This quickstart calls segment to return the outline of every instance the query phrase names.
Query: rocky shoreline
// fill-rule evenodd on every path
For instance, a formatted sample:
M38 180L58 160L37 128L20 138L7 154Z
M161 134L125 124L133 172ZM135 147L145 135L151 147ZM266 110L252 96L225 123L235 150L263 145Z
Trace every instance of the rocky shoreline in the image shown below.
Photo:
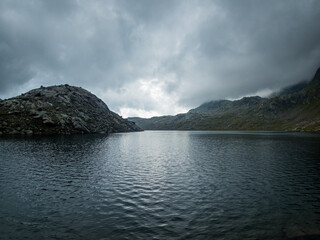
M124 119L117 114L111 111L103 101L85 89L78 87L70 86L66 84L56 86L42 87L35 89L16 97L0 101L0 135L24 135L57 134L79 134L98 133L102 134L120 132L141 131L141 129L132 122Z

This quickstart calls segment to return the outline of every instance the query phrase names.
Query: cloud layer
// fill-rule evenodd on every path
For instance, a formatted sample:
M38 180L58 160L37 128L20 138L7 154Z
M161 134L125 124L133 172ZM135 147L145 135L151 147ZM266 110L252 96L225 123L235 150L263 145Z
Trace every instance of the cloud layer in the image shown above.
M106 102L111 109L125 116L146 116L172 114L185 111L206 101L224 98L238 98L245 95L268 92L310 78L320 63L320 2L316 0L268 1L245 0L241 1L209 1L203 0L169 1L143 0L131 1L39 0L21 1L17 0L2 0L0 4L0 98L11 97L41 85L49 85L66 83L87 88Z

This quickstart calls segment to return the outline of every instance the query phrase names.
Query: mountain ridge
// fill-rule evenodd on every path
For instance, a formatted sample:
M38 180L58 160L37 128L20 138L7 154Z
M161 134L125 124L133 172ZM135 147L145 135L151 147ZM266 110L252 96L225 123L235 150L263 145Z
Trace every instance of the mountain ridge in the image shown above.
M269 98L263 98L258 96L246 97L239 100L219 100L207 102L202 104L198 107L190 110L186 113L180 114L173 116L163 116L146 119L132 117L127 119L134 122L144 130L268 130L291 131L320 132L320 67L312 79L307 84L303 84L292 88L288 87L289 91L280 94Z

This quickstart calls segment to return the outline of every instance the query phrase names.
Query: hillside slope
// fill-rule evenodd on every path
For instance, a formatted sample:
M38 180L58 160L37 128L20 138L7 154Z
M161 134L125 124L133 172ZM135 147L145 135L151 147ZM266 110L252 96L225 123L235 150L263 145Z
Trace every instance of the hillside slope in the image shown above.
M100 99L83 88L66 85L58 85L60 86L43 87L36 89L30 91L17 97L11 98L0 102L0 135L13 134L64 134L87 133L107 133L116 132L137 131L142 130L132 122L123 119L115 113L109 110L106 104Z
M320 132L320 67L311 81L298 87L290 88L290 91L283 91L278 95L270 98L252 97L245 97L239 100L233 101L226 100L212 101L204 104L184 114L179 114L175 116L169 116L155 117L147 119L141 118L128 118L133 121L144 130L270 130L295 131Z

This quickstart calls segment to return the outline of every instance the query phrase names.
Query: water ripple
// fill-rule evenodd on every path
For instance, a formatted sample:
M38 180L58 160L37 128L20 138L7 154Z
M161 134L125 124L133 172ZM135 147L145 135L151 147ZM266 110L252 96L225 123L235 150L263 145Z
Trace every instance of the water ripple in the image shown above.
M319 234L320 224L320 137L315 135L280 133L212 132L144 132L136 133L115 134L108 136L83 136L0 139L0 238L9 239L184 239L283 239L287 236L295 236L302 232L306 234Z

